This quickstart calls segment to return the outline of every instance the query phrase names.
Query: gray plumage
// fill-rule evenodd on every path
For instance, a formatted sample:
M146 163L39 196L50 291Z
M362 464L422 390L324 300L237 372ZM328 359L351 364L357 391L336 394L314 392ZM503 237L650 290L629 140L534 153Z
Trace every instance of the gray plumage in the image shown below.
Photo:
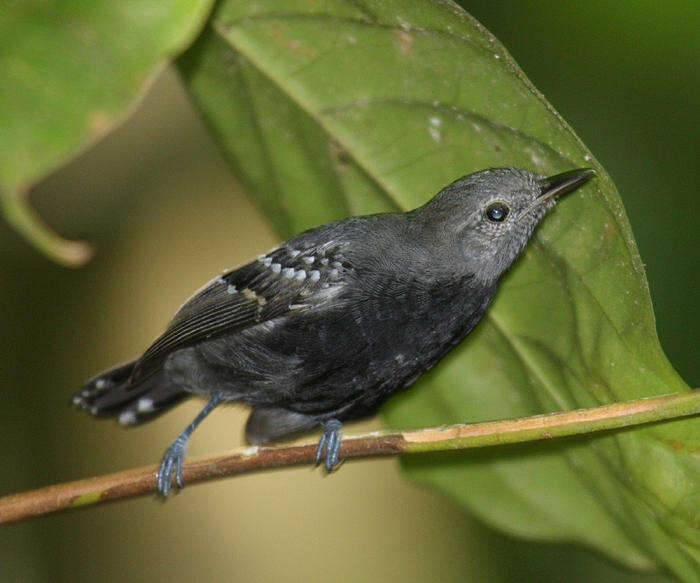
M575 170L548 179L512 167L478 172L451 183L425 205L412 211L348 218L303 232L252 262L212 280L181 307L166 330L138 360L99 375L77 392L73 402L97 415L118 415L122 424L140 423L161 413L191 394L213 397L210 408L223 401L237 401L254 408L246 426L246 439L253 444L274 441L330 423L318 453L325 447L327 468L337 461L338 421L371 415L391 394L410 385L471 331L484 314L495 293L499 279L521 253L542 217L559 195L577 188L592 176L592 170ZM159 487L167 495L174 463L179 483L184 446L199 417L161 470Z

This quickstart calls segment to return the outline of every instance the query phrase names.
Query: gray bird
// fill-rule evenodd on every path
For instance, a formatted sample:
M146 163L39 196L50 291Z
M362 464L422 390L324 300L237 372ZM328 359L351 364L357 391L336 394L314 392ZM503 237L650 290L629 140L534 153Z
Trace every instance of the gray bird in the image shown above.
M167 497L174 472L178 486L182 487L182 465L188 438L200 422L221 402L241 402L253 408L244 431L250 444L265 444L322 427L316 458L317 464L324 460L328 472L338 464L341 421L369 416L394 392L409 386L471 332L484 314L497 289L498 281L525 247L538 223L558 197L581 186L595 174L592 169L577 169L547 178L513 168L483 170L456 180L422 206L412 211L347 218L303 232L253 261L213 279L181 307L166 330L139 359L96 376L75 394L74 403L96 415L115 415L125 425L139 424L164 412L186 397L197 394L209 398L208 404L167 450L158 473L158 489Z

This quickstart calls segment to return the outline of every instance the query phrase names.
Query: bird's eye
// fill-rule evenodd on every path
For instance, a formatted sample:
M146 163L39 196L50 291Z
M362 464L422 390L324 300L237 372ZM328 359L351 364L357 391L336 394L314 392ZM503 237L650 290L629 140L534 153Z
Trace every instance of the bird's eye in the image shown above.
M500 202L495 202L488 206L485 213L486 218L491 222L498 223L505 221L508 215L510 210L508 206L504 203Z

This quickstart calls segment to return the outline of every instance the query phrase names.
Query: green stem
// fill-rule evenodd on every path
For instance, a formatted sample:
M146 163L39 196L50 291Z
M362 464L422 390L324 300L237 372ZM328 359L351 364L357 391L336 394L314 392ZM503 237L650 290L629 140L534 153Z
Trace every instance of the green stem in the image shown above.
M39 250L58 263L67 267L79 267L85 264L92 256L94 252L92 246L85 242L67 240L51 230L26 202L26 197L20 193L0 193L0 204L7 221L31 243Z
M604 431L700 414L700 388L689 391L593 408L533 416L519 419L461 425L407 432L402 435L408 442L405 452L446 451L518 443Z

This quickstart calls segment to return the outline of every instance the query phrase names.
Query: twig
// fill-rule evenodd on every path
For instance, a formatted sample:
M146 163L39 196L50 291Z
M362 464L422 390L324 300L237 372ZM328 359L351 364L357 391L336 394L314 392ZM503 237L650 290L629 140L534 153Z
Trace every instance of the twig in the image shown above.
M690 391L587 409L533 416L518 419L449 426L398 432L380 432L343 439L339 455L344 459L394 455L408 453L459 450L540 440L603 431L700 414L700 388ZM0 524L17 521L75 507L91 505L148 494L156 490L155 465L57 485L0 498ZM184 480L188 485L252 471L311 463L317 446L310 444L271 448L252 447L214 456L189 461L184 468Z

